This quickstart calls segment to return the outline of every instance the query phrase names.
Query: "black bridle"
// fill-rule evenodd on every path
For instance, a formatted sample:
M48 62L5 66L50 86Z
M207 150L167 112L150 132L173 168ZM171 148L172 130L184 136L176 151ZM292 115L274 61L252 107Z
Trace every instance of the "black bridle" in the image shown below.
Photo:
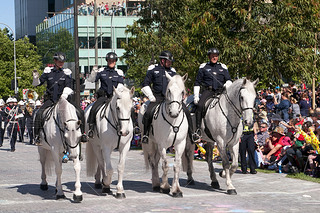
M60 131L61 139L64 146L65 150L68 148L71 148L72 149L77 147L80 143L80 137L78 140L75 146L73 146L67 142L66 138L64 136L65 130L69 131L66 126L63 128L61 128L61 127L55 116L53 116L53 118L57 126ZM64 122L66 122L66 123L70 121L79 121L75 119L70 119ZM80 127L80 125L79 125L76 130L78 130ZM58 115L58 119L59 121L59 117Z

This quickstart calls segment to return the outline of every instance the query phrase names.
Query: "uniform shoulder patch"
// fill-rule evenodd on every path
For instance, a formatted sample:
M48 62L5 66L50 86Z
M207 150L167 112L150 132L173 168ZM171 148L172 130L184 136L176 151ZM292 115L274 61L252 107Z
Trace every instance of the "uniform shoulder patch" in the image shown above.
M203 63L198 67L201 68L205 67L206 64L207 66L207 63Z
M155 68L156 66L154 63L152 66L151 64L148 68L148 70L151 70Z
M221 62L221 67L225 69L228 69L226 65L222 63Z
M99 68L98 72L101 72L106 68L102 67L100 68Z
M51 67L47 67L44 69L44 73L50 73L52 69Z
M172 72L176 72L175 68L171 67L170 69Z
M115 71L117 71L118 75L123 76L124 76L124 74L122 70L121 69L117 69L116 67Z
M66 75L71 75L72 73L72 71L70 69L66 68L64 69L63 70Z

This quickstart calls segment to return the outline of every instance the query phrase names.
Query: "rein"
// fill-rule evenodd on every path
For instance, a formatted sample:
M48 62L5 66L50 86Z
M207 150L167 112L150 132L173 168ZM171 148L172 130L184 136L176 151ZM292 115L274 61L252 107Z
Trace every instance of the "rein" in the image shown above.
M179 125L180 126L173 126L165 117L163 112L164 104L161 111L161 112L163 119L172 127L173 131L175 134L172 145L170 146L173 146L175 142L177 135L177 134L179 131L181 125L184 119L185 115L185 113L183 113L183 117ZM180 106L181 104L181 103L177 101L173 101L168 104L170 104L175 102L179 103ZM180 110L179 111L179 115L182 109L182 106Z
M121 127L121 121L128 121L131 119L129 118L126 119L122 118L118 118L120 117L113 115L115 114L112 107L111 108L111 103L108 104L110 105L108 106L105 105L105 109L103 110L101 110L100 119L105 118L110 125L116 130L118 137L117 148L118 148L120 143L121 137L120 131ZM109 120L105 112L109 106L112 118L113 122L113 123ZM104 111L103 115L102 116L102 111Z

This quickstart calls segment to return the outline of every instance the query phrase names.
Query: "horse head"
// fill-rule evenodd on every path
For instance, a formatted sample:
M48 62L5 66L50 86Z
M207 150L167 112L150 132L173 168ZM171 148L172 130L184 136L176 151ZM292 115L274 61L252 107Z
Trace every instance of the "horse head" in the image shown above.
M125 136L126 136L130 133L129 128L130 130L130 124L131 112L133 105L132 99L134 92L135 88L133 87L129 90L128 88L124 87L117 87L119 88L114 88L114 97L113 97L111 102L110 103L111 110L115 109L115 113L118 121L117 123L117 127L118 135Z
M253 124L253 115L254 101L256 97L256 93L255 88L258 83L259 79L256 80L252 82L249 80L245 78L244 78L242 83L240 87L239 94L239 100L240 110L242 114L242 119L244 124L248 126L252 126Z
M184 83L188 77L187 73L182 77L179 75L170 76L166 71L165 73L168 80L168 85L166 91L166 110L170 117L175 118L178 116L182 108L182 103L185 97L186 92Z

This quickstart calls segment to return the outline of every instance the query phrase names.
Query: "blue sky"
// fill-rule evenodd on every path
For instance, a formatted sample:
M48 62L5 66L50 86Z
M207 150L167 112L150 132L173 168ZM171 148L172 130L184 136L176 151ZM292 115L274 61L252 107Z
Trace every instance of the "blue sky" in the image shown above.
M0 23L4 23L5 24L9 25L12 29L14 32L15 30L15 21L14 4L14 0L1 0L0 15ZM0 24L0 28L2 29L6 27L4 26L6 25Z

